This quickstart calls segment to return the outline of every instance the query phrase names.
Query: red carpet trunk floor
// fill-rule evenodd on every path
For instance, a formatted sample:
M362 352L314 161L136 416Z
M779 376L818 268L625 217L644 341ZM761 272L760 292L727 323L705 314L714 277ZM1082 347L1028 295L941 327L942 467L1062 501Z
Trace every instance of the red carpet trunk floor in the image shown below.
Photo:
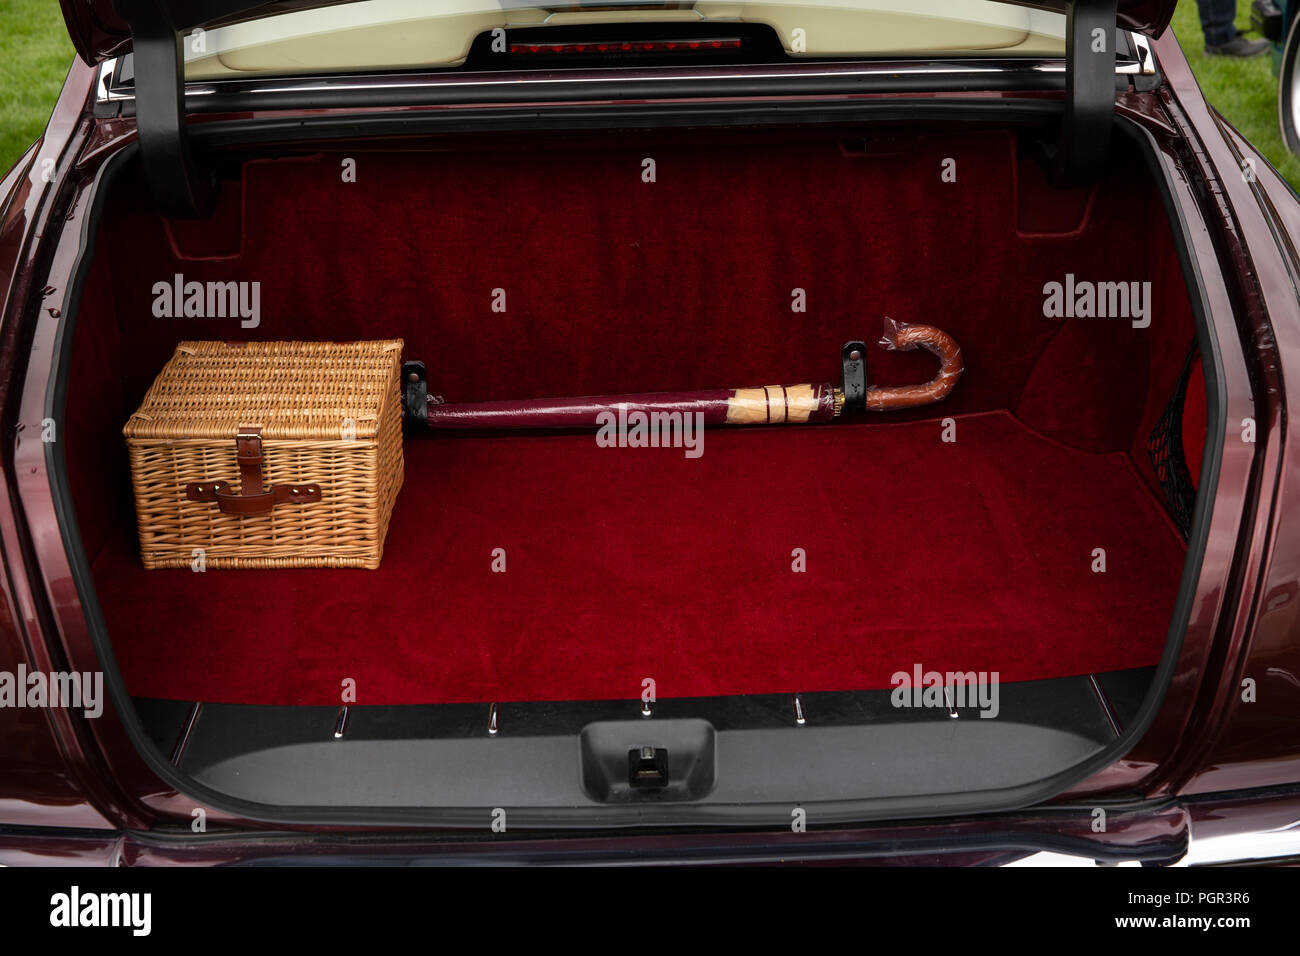
M1080 453L1038 436L1004 412L956 418L956 442L943 443L939 421L710 430L697 460L676 449L600 449L591 435L429 438L406 443L406 473L380 570L144 571L129 540L119 539L100 553L93 570L109 634L130 693L149 697L256 704L337 704L345 679L355 680L357 704L638 698L648 677L660 698L884 688L900 669L995 671L1010 682L1154 665L1164 644L1184 558L1183 544L1125 455ZM493 552L504 548L505 572L493 572ZM1097 548L1105 550L1105 573L1092 570ZM806 571L793 571L796 548L805 555Z

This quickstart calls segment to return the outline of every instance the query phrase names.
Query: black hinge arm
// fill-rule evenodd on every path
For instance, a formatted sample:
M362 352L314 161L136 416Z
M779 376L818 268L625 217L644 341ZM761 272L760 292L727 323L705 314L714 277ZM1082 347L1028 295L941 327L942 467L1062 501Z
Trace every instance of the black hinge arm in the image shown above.
M121 6L131 25L134 57L136 122L141 158L151 190L164 215L170 218L200 218L210 213L214 192L212 175L197 165L191 152L185 121L182 37L158 0L123 0Z
M1052 157L1053 179L1061 185L1083 185L1096 181L1105 171L1114 118L1116 87L1116 56L1117 0L1074 0L1067 17L1065 108L1058 140Z

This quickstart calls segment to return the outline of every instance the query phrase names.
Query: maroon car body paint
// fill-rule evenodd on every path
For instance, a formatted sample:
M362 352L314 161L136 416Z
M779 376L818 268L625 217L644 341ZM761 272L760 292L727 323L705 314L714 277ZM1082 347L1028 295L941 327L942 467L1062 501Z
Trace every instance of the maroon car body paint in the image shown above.
M1150 137L1196 265L1205 320L1221 347L1216 358L1224 415L1206 445L1218 451L1205 551L1167 690L1149 728L1128 752L1042 806L970 817L837 827L794 839L789 832L687 834L549 835L528 841L494 843L483 860L587 859L619 851L667 861L687 855L714 863L797 858L867 860L885 846L898 859L947 856L952 861L989 862L970 846L1061 846L1078 855L1171 862L1196 837L1274 829L1300 820L1300 540L1300 448L1288 429L1288 408L1300 401L1300 263L1292 237L1300 233L1300 202L1264 161L1205 101L1172 34L1164 31L1173 3L1122 3L1121 23L1162 36L1152 44L1163 82L1153 91L1120 93L1116 113ZM45 135L7 176L0 191L0 282L5 290L0 342L0 407L5 429L0 545L7 573L0 589L0 670L99 670L102 666L65 542L41 429L56 372L60 328L89 226L97 176L114 157L137 143L131 116L95 117L97 70L78 59L72 67ZM365 853L387 858L475 856L485 849L473 841L452 846L427 829L404 833L382 824L343 827L270 821L204 804L162 779L137 750L120 715L111 706L93 722L73 710L0 710L0 863L207 864ZM847 102L868 106L896 102L989 104L1059 99L1059 92L968 89L958 92L807 94L719 98L713 105ZM190 125L367 116L399 119L470 110L467 104L338 107L322 103L307 110L272 109L195 115ZM129 47L129 27L107 3L62 3L81 53L103 58ZM669 93L636 102L672 110L686 104ZM198 809L210 833L202 843L188 843ZM1109 806L1109 827L1097 833L1090 809ZM610 98L552 105L616 107ZM478 111L509 108L503 102L471 105ZM1242 440L1245 421L1254 422L1254 441Z

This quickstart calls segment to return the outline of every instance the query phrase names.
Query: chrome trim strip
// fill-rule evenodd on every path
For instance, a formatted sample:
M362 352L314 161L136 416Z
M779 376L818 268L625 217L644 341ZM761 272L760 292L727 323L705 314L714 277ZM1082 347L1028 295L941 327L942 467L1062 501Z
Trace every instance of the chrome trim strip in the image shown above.
M803 78L851 79L878 76L971 76L1003 74L1014 71L1006 66L969 66L959 67L882 65L842 69L824 67L813 70L796 66L758 71L683 70L676 68L628 70L617 73L578 71L446 74L406 78L379 75L372 78L326 77L293 79L229 80L186 84L186 97L211 96L221 93L246 95L318 92L323 93L437 88L446 90L498 87L508 94L526 87L544 88L548 86L586 84L613 86L634 82L726 81ZM1048 74L1065 73L1064 63L1030 62L1017 67L1020 71Z
M109 83L112 73L112 67L116 62L116 58L101 62L97 73L96 90L96 103L103 103L108 101L110 96L109 89Z
M955 705L950 686L944 685L944 696L948 714L950 719L959 719L959 713Z
M202 702L194 702L189 709L182 730L175 743L169 758L172 765L178 766L187 746L193 730L201 712Z
M1155 71L1154 57L1149 38L1144 34L1132 31L1128 35L1137 53L1137 64L1125 64L1123 68L1117 67L1117 73L1134 73L1145 76L1154 75Z
M101 104L135 100L133 86L125 86L115 82L119 64L123 58L118 56L104 61L100 64L98 74L96 103Z
M1104 712L1113 734L1117 738L1121 736L1123 732L1122 723L1108 695L1100 684L1095 674L1088 674L1090 684L1099 705Z
M1060 75L1066 71L1064 58L1046 59L996 59L941 62L897 60L855 63L841 66L824 62L768 66L756 69L671 67L621 70L615 75L608 71L562 70L540 72L478 73L377 74L372 76L256 77L190 82L185 87L186 98L213 97L223 94L243 96L307 93L375 92L428 89L461 90L500 87L504 99L517 99L521 89L580 84L615 86L628 83L671 83L686 80L724 82L728 81L809 78L853 80L875 77L978 77L1001 74ZM112 58L100 65L97 93L97 103L130 102L134 100L133 86L114 83L119 58ZM1128 34L1138 58L1117 62L1116 75L1154 75L1155 69L1151 46L1143 34Z

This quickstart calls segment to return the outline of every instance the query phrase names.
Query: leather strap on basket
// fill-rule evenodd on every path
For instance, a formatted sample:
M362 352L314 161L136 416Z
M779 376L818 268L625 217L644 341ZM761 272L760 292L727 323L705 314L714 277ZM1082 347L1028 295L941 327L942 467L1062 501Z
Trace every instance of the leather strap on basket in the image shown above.
M310 483L271 486L270 490L264 490L262 472L264 461L260 426L241 426L236 436L236 457L239 470L241 494L230 492L230 483L226 481L188 483L185 489L187 500L205 503L216 502L223 513L239 515L252 515L270 512L279 503L310 503L321 499L320 484Z

